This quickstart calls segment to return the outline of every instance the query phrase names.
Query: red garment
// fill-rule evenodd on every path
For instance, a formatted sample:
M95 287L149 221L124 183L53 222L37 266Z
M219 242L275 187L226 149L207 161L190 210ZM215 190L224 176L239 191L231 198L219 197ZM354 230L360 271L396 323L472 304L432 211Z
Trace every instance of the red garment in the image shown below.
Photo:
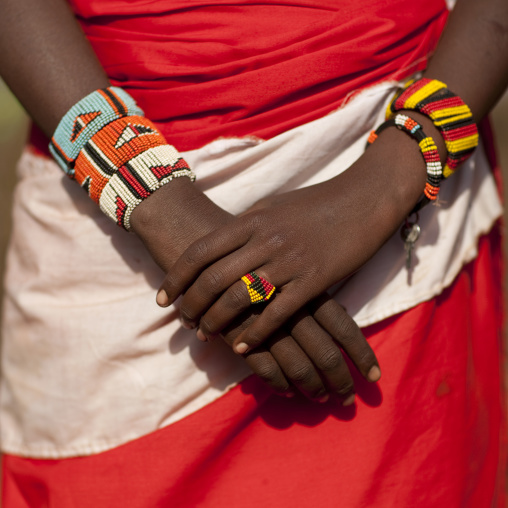
M3 459L3 499L5 508L126 506L130 508L175 507L346 507L504 507L504 447L503 394L501 390L501 301L500 244L497 229L481 240L479 255L441 296L364 330L383 368L383 379L375 386L355 378L359 401L355 407L341 408L333 401L321 406L299 399L289 401L271 395L256 377L249 378L217 401L170 426L109 451L92 456L59 460L38 460L7 455ZM199 147L221 136L255 135L265 139L322 116L341 106L354 92L382 80L402 78L424 67L448 15L443 0L410 3L406 0L282 1L272 4L255 1L184 1L72 0L83 27L113 83L127 88L172 143L182 151Z
M416 4L403 0L296 0L273 3L250 0L194 1L190 3L182 1L71 0L84 30L113 84L124 87L135 99L172 145L181 151L197 148L220 137L253 135L265 139L323 116L344 104L354 92L386 79L399 80L425 67L428 55L433 51L447 18L448 11L443 0L429 0ZM37 147L45 152L47 140L38 133Z
M384 375L376 386L356 378L358 405L343 409L335 401L322 405L301 400L287 400L273 395L253 376L212 404L173 425L110 451L88 457L59 460L36 460L4 455L3 507L10 508L66 507L79 508L144 508L291 507L350 508L354 507L491 508L504 506L505 429L502 425L504 396L500 389L501 310L500 240L497 229L481 240L478 258L464 269L453 285L437 298L364 330L380 361Z

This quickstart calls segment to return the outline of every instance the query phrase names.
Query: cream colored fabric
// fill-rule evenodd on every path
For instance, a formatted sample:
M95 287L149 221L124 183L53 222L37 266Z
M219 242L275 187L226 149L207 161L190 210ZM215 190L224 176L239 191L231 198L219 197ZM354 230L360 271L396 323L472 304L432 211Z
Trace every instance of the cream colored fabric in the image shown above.
M7 453L52 458L91 454L106 450L178 420L208 404L250 373L243 361L218 341L202 345L192 332L180 328L174 309L164 310L155 305L155 292L163 277L136 237L123 231L106 218L80 188L62 174L55 163L26 152L19 165L19 181L14 198L14 231L9 251L3 326L3 375L0 418L2 447ZM337 112L266 141L251 139L223 139L184 155L198 176L196 184L221 206L236 214L266 195L321 182L347 169L363 152L369 130L383 120L384 107L396 84L387 83L368 89ZM475 257L479 235L487 232L502 211L495 185L481 148L476 155L442 186L441 207L429 206L421 214L422 235L414 252L418 260L413 273L413 284L408 286L403 245L397 233L366 266L335 291L336 296L361 325L369 325L433 297L453 281L463 264ZM330 245L337 241L336 249L348 238L330 238Z

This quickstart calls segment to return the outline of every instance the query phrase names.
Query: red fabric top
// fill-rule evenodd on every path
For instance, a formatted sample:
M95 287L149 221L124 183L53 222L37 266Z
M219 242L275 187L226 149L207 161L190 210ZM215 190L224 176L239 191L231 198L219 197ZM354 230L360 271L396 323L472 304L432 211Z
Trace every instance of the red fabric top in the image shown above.
M434 48L446 21L447 11L444 0L428 0L416 3L404 0L279 0L275 3L256 0L70 0L83 28L113 84L123 87L134 96L149 118L155 122L171 144L182 150L197 148L219 137L254 135L265 139L322 116L339 107L353 92L385 79L399 79L425 66L427 56Z

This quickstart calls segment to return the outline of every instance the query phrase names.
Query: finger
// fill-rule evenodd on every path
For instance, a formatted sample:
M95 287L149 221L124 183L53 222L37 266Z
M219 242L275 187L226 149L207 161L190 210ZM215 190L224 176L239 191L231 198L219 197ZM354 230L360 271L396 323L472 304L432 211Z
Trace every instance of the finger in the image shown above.
M312 362L307 355L291 336L282 330L278 330L267 342L264 346L256 349L245 355L245 358L255 373L277 393L282 395L289 396L294 395L291 386L296 388L309 399L321 402L325 402L329 397L327 389L324 383ZM259 319L259 314L253 314L241 320L237 320L225 330L224 339L230 345L234 342L234 338L243 330Z
M254 372L273 390L277 393L289 397L295 394L292 387L297 388L303 394L310 399L325 403L329 396L326 387L311 361L301 348L285 331L278 330L267 342L264 346L256 349L245 355L245 359ZM224 340L231 345L239 333L258 319L259 315L254 314L236 322L225 330Z
M277 362L288 381L292 383L303 395L312 400L322 402L326 402L329 398L328 391L316 368L307 355L290 335L280 332L265 345L269 351ZM255 350L249 354L255 354Z
M372 349L358 326L355 322L343 308L328 295L324 294L315 299L309 306L313 317L340 345L365 379L371 382L375 382L380 379L381 373L378 361Z
M240 281L231 286L212 306L199 320L199 332L209 339L219 334L225 328L235 319L250 308L252 305L248 291L244 282Z
M268 385L276 394L287 397L291 397L294 396L294 392L289 382L285 376L279 364L275 359L272 353L262 347L252 352L245 358L247 363L254 373Z
M279 364L271 353L265 347L261 347L244 356L245 360L254 373L268 385L276 394L287 397L293 397L295 394L294 389L285 376ZM238 320L226 329L223 335L224 340L227 344L231 345L240 332L256 319L256 314L253 314L241 320Z
M264 264L265 260L261 253L244 246L238 250L206 268L188 288L185 292L180 305L180 314L185 327L191 328L196 327L201 317L228 288L233 287L231 298L239 297L240 301L235 298L234 302L238 303L239 312L243 311L251 303L245 282L241 278ZM288 281L281 278L282 273L278 272L279 277L275 284L281 284ZM257 274L264 278L265 273L261 270L256 270Z
M263 298L270 301L275 295L275 286L266 286L259 292L252 289L253 283L249 287L250 282L242 278L221 295L217 301L206 312L199 321L199 327L202 333L207 337L212 337L218 333L236 318L252 306L253 302L251 292L259 299L254 306L258 308L262 311L264 302ZM264 274L263 270L258 270L254 276L260 276L264 281L264 277L259 274ZM191 312L188 309L182 310L182 314ZM277 279L276 282L282 284L283 279ZM200 319L195 316L195 320Z
M301 285L290 282L281 288L275 299L269 301L258 318L254 323L241 333L234 343L233 350L239 354L243 354L259 346L285 324L289 318L293 315L304 305L316 296L308 291Z
M219 259L242 247L248 240L250 235L248 228L239 228L237 222L219 229L194 242L178 259L168 271L157 295L157 302L161 307L166 307L173 303L207 266Z
M348 367L338 345L326 331L305 311L301 311L295 320L295 323L289 328L291 335L311 360L320 374L324 379L330 391L338 395L343 401L343 405L349 405L353 403L355 399L354 392L354 382Z

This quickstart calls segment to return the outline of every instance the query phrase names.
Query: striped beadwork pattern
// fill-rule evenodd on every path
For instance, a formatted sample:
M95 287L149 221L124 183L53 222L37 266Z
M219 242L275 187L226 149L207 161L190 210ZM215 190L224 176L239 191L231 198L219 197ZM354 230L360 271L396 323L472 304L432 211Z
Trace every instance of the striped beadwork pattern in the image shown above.
M261 303L270 299L274 293L276 288L271 284L263 278L258 275L254 272L251 272L243 276L241 280L246 284L251 302L253 304Z
M403 90L393 98L387 109L387 119L401 110L414 110L422 113L429 117L440 131L444 138L448 153L443 173L443 178L450 176L457 168L463 162L470 156L478 144L478 131L471 110L459 97L449 90L445 84L437 80L424 78L409 82Z
M380 133L387 128L393 126L406 133L417 141L426 165L427 179L424 191L424 202L420 202L418 208L429 202L437 199L438 194L443 173L438 150L436 145L433 139L425 134L420 124L413 119L405 115L399 113L393 118L380 125L377 130L371 132L368 139L368 145L372 144L377 138Z
M195 177L185 161L173 146L169 145L153 123L146 119L131 97L121 89L112 87L106 90L97 90L95 98L88 96L70 110L79 115L73 120L64 118L51 142L50 148L57 161L71 178L75 179L88 193L105 214L126 230L130 230L130 217L136 206L163 185L178 177L185 176L194 181ZM109 109L98 110L92 108L100 105L104 106L106 98L110 99ZM127 114L134 111L140 114Z

